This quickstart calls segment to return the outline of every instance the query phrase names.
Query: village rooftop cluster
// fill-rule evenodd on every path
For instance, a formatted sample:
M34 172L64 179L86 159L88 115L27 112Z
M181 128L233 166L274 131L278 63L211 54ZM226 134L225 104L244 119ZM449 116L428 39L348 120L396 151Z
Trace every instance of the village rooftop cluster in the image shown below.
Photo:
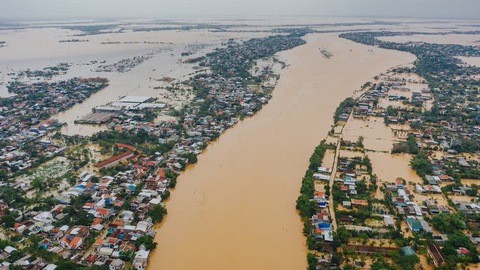
M177 175L189 164L195 163L197 155L223 132L244 117L253 115L269 100L271 88L262 88L264 82L276 76L270 66L264 67L253 75L252 70L259 59L272 57L275 53L304 44L302 37L306 32L294 30L289 34L284 34L238 43L231 41L226 46L200 58L190 60L209 70L184 82L196 96L191 103L179 110L170 110L173 121L155 121L159 112L167 108L166 104L156 103L154 98L137 96L122 97L119 101L95 108L91 114L79 119L78 122L105 125L109 128L90 137L68 136L53 132L41 132L28 140L52 148L62 143L62 151L56 154L61 157L50 156L35 166L52 166L52 158L56 160L54 164L65 167L65 175L50 178L47 186L35 179L31 183L7 168L4 180L22 184L1 187L2 213L2 224L10 236L0 246L3 250L2 266L34 269L44 269L88 267L102 269L146 268L150 252L155 249L153 225L161 221L166 213L164 202L170 195L170 189L175 187ZM105 87L108 82L102 79L73 79L67 82L30 84L15 83L11 87L11 91L17 93L14 99L24 98L23 103L38 107L37 118L40 113L45 113L41 120L50 122L50 116L88 97L89 89L92 93ZM21 94L40 92L39 99L28 99ZM4 109L6 117L19 107L13 105ZM10 119L27 121L23 114L18 114ZM39 121L26 124L29 130ZM92 158L91 146L98 150L93 151L97 156ZM6 119L5 124L13 122ZM61 124L53 121L57 127Z
M107 79L97 78L84 79L80 78L74 78L69 80L49 83L43 82L30 84L16 81L10 83L8 89L14 96L0 100L0 124L2 128L0 135L1 142L0 163L4 172L15 173L24 170L51 158L64 150L63 146L54 144L44 138L47 134L59 129L62 124L50 117L83 101L99 90L104 89L108 84Z
M347 99L340 104L334 116L335 125L332 129L327 141L323 141L315 150L302 183L301 195L296 203L305 226L304 231L307 238L309 269L323 269L327 267L350 269L369 267L373 269L417 269L421 267L433 267L451 269L479 265L480 233L478 224L480 209L478 189L480 139L478 134L480 119L478 76L480 68L463 64L457 57L462 56L480 56L480 50L472 46L450 45L423 43L398 43L382 41L377 37L399 35L410 35L415 33L369 32L340 34L345 38L361 43L410 52L419 57L413 67L398 67L376 77L374 81L361 86L360 96ZM390 155L409 155L411 160L409 165L419 176L412 179L398 177L391 179L380 179L375 173L375 166L367 156L376 150L366 148L363 136L354 142L344 140L346 124L357 121L369 123L381 122L388 126L394 142ZM334 155L333 164L324 164L327 155Z

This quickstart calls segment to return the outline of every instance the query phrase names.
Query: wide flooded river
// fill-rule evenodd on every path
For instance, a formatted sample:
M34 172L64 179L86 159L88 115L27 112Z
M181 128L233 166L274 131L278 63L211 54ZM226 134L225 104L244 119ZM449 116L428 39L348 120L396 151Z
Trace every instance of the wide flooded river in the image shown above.
M280 58L290 64L282 73L271 102L253 118L247 119L224 134L199 157L199 162L179 177L177 187L167 205L169 213L165 221L159 227L156 240L159 244L150 259L149 269L181 270L186 269L243 269L306 269L306 251L301 222L295 210L295 202L309 157L314 148L327 134L333 122L332 115L339 102L350 95L364 83L379 73L393 66L412 62L414 58L411 54L363 46L340 38L332 34L312 34L307 37L308 44L280 54ZM324 57L320 50L328 50L333 56L329 59Z

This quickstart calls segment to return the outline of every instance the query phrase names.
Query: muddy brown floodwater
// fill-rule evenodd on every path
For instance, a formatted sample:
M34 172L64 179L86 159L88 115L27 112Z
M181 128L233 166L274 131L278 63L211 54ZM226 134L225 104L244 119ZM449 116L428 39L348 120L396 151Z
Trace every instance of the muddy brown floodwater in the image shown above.
M314 148L327 134L333 121L331 117L338 104L371 78L393 66L414 62L414 56L407 53L372 48L341 39L331 34L313 34L308 36L306 45L281 53L280 58L290 64L282 73L273 98L257 115L244 121L226 132L201 155L198 162L179 177L177 187L172 193L172 198L167 204L168 216L158 229L156 239L158 246L150 258L149 269L181 270L186 269L232 270L239 269L306 269L306 253L305 240L302 234L302 224L295 210L295 202L298 195L302 177L307 166L309 157ZM326 49L334 55L329 59L324 58L319 49Z

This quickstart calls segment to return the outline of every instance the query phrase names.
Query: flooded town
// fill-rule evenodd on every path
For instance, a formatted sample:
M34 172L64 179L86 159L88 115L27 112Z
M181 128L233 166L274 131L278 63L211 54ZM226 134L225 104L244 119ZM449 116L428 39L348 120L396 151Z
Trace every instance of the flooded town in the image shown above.
M297 18L225 20L149 20L35 21L0 22L0 269L110 269L169 269L309 269L478 269L480 265L480 64L480 36L478 20L333 18Z

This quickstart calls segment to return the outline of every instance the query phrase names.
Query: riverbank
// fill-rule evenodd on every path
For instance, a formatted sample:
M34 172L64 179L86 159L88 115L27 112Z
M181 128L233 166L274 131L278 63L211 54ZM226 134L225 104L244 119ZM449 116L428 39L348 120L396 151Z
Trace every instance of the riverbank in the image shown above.
M300 186L299 178L303 175L311 150L328 132L332 123L332 115L338 103L349 95L365 81L390 67L412 62L415 58L408 54L383 50L362 45L341 39L333 34L312 34L307 37L307 44L279 54L279 58L289 65L282 73L271 102L254 117L242 122L224 134L199 157L199 162L179 177L177 187L167 205L169 214L157 232L156 241L159 245L150 258L149 269L263 269L267 268L286 269L301 269L306 267L305 256L305 240L301 232L302 225L295 210L295 202ZM319 48L327 48L334 55L329 59L324 57ZM348 74L349 80L343 78Z

